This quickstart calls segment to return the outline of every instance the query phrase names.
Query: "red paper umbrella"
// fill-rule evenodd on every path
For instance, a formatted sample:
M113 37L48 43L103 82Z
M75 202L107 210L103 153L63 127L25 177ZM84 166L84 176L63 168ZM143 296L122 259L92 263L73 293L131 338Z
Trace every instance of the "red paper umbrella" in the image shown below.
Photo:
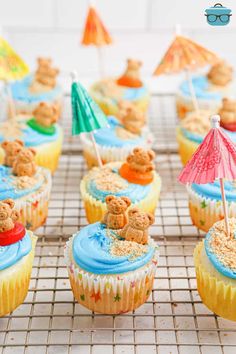
M212 128L198 148L181 173L179 177L179 181L185 184L190 183L202 184L211 183L219 178L220 182L226 227L227 233L229 234L228 214L225 196L223 178L230 180L236 179L236 147L230 139L219 126L220 118L219 114L211 117L212 124Z

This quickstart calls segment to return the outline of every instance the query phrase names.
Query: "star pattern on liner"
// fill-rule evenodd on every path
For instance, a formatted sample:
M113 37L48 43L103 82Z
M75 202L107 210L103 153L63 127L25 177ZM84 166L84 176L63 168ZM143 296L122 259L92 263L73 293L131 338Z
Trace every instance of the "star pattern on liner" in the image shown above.
M201 226L204 226L205 225L205 221L201 220L200 221Z
M95 301L95 303L99 301L100 299L101 301L101 295L99 290L96 294L94 291L90 297L94 299Z
M131 284L131 288L135 288L136 281L135 283L135 281L131 281L130 284Z
M207 207L207 205L204 199L201 203L201 208L203 209Z
M26 227L25 225L26 229L30 229L32 227L32 223L28 222L26 222Z
M82 280L82 274L80 273L78 273L78 276L79 280Z
M73 274L74 273L74 269L72 268L74 268L72 262L69 267L71 273Z
M134 302L135 304L139 301L141 300L141 294L140 296L139 292L136 292L134 296Z
M85 296L86 295L82 294L80 296L81 301L85 301Z
M115 297L114 298L114 302L119 302L121 300L121 296L117 293Z
M222 205L221 201L217 201L216 204L217 207L221 207L221 203Z

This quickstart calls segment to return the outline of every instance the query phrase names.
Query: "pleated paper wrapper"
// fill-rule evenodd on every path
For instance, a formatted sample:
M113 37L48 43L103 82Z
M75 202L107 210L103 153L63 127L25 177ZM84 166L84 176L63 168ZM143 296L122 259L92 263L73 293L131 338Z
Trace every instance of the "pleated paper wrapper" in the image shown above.
M79 303L92 311L105 314L117 314L132 311L144 303L151 293L156 269L158 261L159 252L157 248L151 261L142 268L126 273L114 275L97 275L85 271L75 264L71 255L74 235L67 243L65 247L65 260L67 267L71 285L74 296ZM152 245L154 246L154 241L152 241Z

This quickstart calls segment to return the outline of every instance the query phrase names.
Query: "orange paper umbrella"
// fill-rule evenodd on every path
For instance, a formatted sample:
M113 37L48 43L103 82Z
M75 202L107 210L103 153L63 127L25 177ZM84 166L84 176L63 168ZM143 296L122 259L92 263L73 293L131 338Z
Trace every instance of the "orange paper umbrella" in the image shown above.
M109 45L112 43L112 39L108 31L104 25L98 14L96 10L93 6L90 6L89 9L84 29L83 36L81 42L81 44L86 45L92 45L96 46L98 50L99 60L100 72L101 76L104 76L104 68L102 55L101 48L102 46Z
M108 31L101 20L97 12L93 6L90 6L87 17L86 21L83 35L81 43L84 45L92 45L99 46L108 45L112 43L112 39Z
M187 78L189 83L190 88L190 92L192 96L193 103L196 110L198 109L197 101L196 98L190 75L190 71L203 67L209 64L213 64L220 59L212 52L193 41L183 36L177 35L159 64L154 72L156 76L163 74L171 74L178 73L186 69Z

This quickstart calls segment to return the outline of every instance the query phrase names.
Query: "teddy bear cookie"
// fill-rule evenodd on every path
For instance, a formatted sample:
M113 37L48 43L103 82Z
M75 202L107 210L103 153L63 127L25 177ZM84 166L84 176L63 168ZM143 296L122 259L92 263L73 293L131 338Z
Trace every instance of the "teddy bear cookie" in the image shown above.
M220 61L213 65L209 72L207 76L208 80L213 84L217 86L225 86L229 84L233 79L233 67L228 64L224 61Z
M49 58L43 58L39 57L37 60L38 64L38 67L35 73L35 81L41 84L50 88L50 89L55 87L56 85L56 79L59 73L59 70L56 68L52 67L52 60Z
M126 130L127 130L134 134L140 135L142 131L142 129L146 123L146 117L145 113L139 110L133 103L126 101L120 101L119 104L119 111L118 118L121 122Z
M22 148L18 154L17 155L15 160L13 164L13 172L16 176L20 177L25 176L31 177L35 175L37 169L36 165L35 160L36 151L32 148Z
M153 161L155 157L154 151L150 149L146 150L142 148L135 148L131 154L127 158L125 163L121 167L119 171L122 177L130 182L145 185L150 183L153 179L153 172L155 168Z
M5 153L4 160L4 165L7 166L12 167L17 155L22 149L24 145L23 141L19 140L20 139L16 139L13 141L6 141L2 142L1 146L3 149Z
M140 78L140 69L142 65L142 62L138 60L131 59L127 59L127 67L124 73L121 77L117 79L117 84L121 86L131 87L136 88L144 86Z
M13 210L15 204L13 200L11 199L5 199L7 200L0 201L0 233L8 231L14 228L15 224L15 223L19 218L19 213L17 210Z
M41 102L35 109L33 112L33 114L37 123L42 126L46 127L50 127L51 126L57 122L59 118L59 110L56 104L49 104L45 102Z
M122 197L117 197L112 195L108 195L105 200L107 207L107 211L104 217L102 222L107 225L107 228L112 229L121 229L126 225L127 221L127 217L126 212L128 207L130 206L131 202L129 198L124 196Z
M220 122L220 125L224 128L231 131L236 131L236 100L234 100L227 98L223 98L222 102L222 106L219 111L218 114L219 114L221 118Z
M121 231L119 236L123 237L126 241L131 241L136 242L143 245L148 243L148 229L154 222L154 216L150 213L143 212L141 211L137 208L133 208L128 211L128 221L127 223Z

